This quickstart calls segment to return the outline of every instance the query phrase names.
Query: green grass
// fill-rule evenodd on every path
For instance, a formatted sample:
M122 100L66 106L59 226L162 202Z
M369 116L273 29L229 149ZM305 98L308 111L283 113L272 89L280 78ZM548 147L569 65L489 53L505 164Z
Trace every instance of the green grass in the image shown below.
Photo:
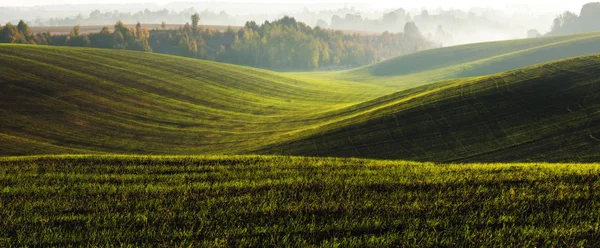
M541 63L578 56L600 53L600 33L587 33L583 34L561 36L470 44L429 50L398 57L374 64L348 71L333 72L300 73L296 75L308 78L328 78L334 80L343 80L353 82L362 82L380 85L399 90L415 87L436 81L466 77L487 75L516 69Z
M154 157L140 156L36 156L38 157L0 157L0 246L166 246L253 247L278 246L371 247L396 246L407 247L504 246L535 247L594 247L599 245L600 202L599 187L600 164L442 164L330 158L247 156Z
M155 54L124 51L78 48L11 45L1 45L0 50L0 120L0 154L7 155L116 153L138 154L279 154L306 156L331 156L447 162L463 161L480 162L504 161L593 162L599 160L598 105L600 56L581 57L488 76L471 77L433 83L397 92L385 86L324 78L317 80L243 67ZM505 42L512 43L555 41L548 47L597 39L594 34Z
M263 153L320 156L354 157L448 162L457 161L491 162L496 161L583 161L594 162L600 160L600 74L600 56L593 55L554 62L488 76L453 80L429 85L371 101L372 107L342 120L296 134L290 141L280 142L258 152Z
M387 93L382 87L357 83L305 81L267 71L171 56L125 51L59 47L0 45L0 120L0 155L114 152L122 153L185 154L214 153L239 153L259 146L264 142L276 140L279 134L307 127L326 119L329 111L338 110Z

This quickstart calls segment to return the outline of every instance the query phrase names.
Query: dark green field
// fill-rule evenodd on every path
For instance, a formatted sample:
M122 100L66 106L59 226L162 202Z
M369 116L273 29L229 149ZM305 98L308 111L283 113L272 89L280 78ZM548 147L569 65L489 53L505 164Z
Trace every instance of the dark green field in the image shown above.
M555 62L484 77L454 80L431 86L416 88L414 94L404 95L400 94L391 101L384 99L380 100L380 106L354 117L313 130L286 144L278 144L264 151L279 154L375 158L447 162L458 161L465 162L532 161L541 162L580 161L593 162L600 161L600 56L594 55Z
M437 164L330 158L237 156L177 157L99 156L60 156L53 157L0 158L0 245L31 246L167 246L254 247L277 246L370 247L394 246L415 247L509 246L532 247L567 247L580 246L595 247L599 245L600 201L600 164Z
M600 33L466 45L426 51L347 71L288 74L185 58L129 51L0 44L0 246L50 246L285 247L289 246L334 247L600 247L600 163L600 54Z

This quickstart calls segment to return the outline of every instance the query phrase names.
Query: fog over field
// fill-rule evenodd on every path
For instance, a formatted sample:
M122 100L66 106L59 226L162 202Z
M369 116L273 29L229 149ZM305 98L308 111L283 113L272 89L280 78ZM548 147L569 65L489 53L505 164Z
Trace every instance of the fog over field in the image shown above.
M171 25L182 25L188 22L191 14L198 12L201 17L201 24L208 25L243 26L248 20L260 23L277 19L287 15L313 26L344 30L401 33L406 22L414 21L426 37L442 46L446 46L476 42L525 38L528 32L535 29L539 34L550 33L553 19L567 10L579 15L582 6L589 1L452 1L428 0L415 2L380 0L366 1L362 0L346 1L330 0L320 1L312 0L306 1L234 0L185 2L175 2L164 0L111 0L98 4L91 0L76 1L62 0L53 1L41 0L25 0L0 2L0 23L12 22L16 23L22 18L32 26L113 25L118 19L129 24L158 24L165 22Z

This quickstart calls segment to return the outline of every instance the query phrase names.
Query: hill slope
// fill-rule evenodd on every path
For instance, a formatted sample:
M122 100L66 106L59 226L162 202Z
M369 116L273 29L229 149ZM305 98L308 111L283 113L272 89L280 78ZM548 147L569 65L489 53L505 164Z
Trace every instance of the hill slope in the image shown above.
M269 153L320 156L358 157L430 161L599 161L600 154L600 56L589 56L569 59L490 76L456 80L440 83L431 89L413 89L414 94L398 96L394 101L387 97L380 106L348 119L299 134L294 141L275 145L261 152Z
M0 120L0 155L28 154L111 152L124 153L196 154L201 153L240 153L245 149L255 148L267 140L278 139L277 134L320 122L324 113L349 106L385 94L381 88L362 84L337 83L333 81L321 82L307 82L267 71L177 57L128 51L57 47L6 45L0 45Z
M1 45L0 50L0 119L0 155L80 153L193 154L244 154L251 153L403 159L426 161L598 161L600 138L598 122L600 58L596 56L582 57L484 77L475 77L438 82L390 94L390 88L376 85L323 79L307 81L303 78L243 67L169 56L135 52L78 48Z
M429 50L398 57L375 64L351 70L332 73L304 73L299 75L311 78L326 78L358 82L364 82L386 86L397 90L406 89L437 81L451 79L474 76L480 76L507 71L546 62L578 56L589 55L600 52L600 33L588 33L584 34L551 37L470 44Z

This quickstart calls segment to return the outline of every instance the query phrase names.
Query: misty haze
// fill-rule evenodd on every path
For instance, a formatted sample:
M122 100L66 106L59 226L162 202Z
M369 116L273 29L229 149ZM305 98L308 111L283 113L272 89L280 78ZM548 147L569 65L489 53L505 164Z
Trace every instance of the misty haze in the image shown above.
M542 34L550 32L553 19L566 11L578 13L585 2L576 1L552 3L544 2L505 2L492 4L478 1L473 3L459 2L455 5L433 1L423 2L428 6L422 6L411 3L406 4L380 0L378 1L349 3L335 2L330 3L297 1L270 3L258 1L201 2L193 3L172 2L146 3L93 3L89 2L72 5L54 1L50 2L30 0L10 3L14 6L0 7L0 23L10 22L15 23L22 19L32 26L38 27L59 26L91 26L114 25L119 19L126 24L134 24L138 22L148 25L165 23L175 25L183 25L189 21L189 17L196 12L200 14L202 25L231 26L235 27L244 26L246 22L253 21L259 24L289 16L312 27L317 26L339 30L358 31L381 33L387 31L393 33L402 32L404 24L413 20L427 38L446 46L478 42L526 38L528 30L536 30ZM43 31L67 32L64 30L47 28L34 30ZM26 6L17 6L20 2Z

